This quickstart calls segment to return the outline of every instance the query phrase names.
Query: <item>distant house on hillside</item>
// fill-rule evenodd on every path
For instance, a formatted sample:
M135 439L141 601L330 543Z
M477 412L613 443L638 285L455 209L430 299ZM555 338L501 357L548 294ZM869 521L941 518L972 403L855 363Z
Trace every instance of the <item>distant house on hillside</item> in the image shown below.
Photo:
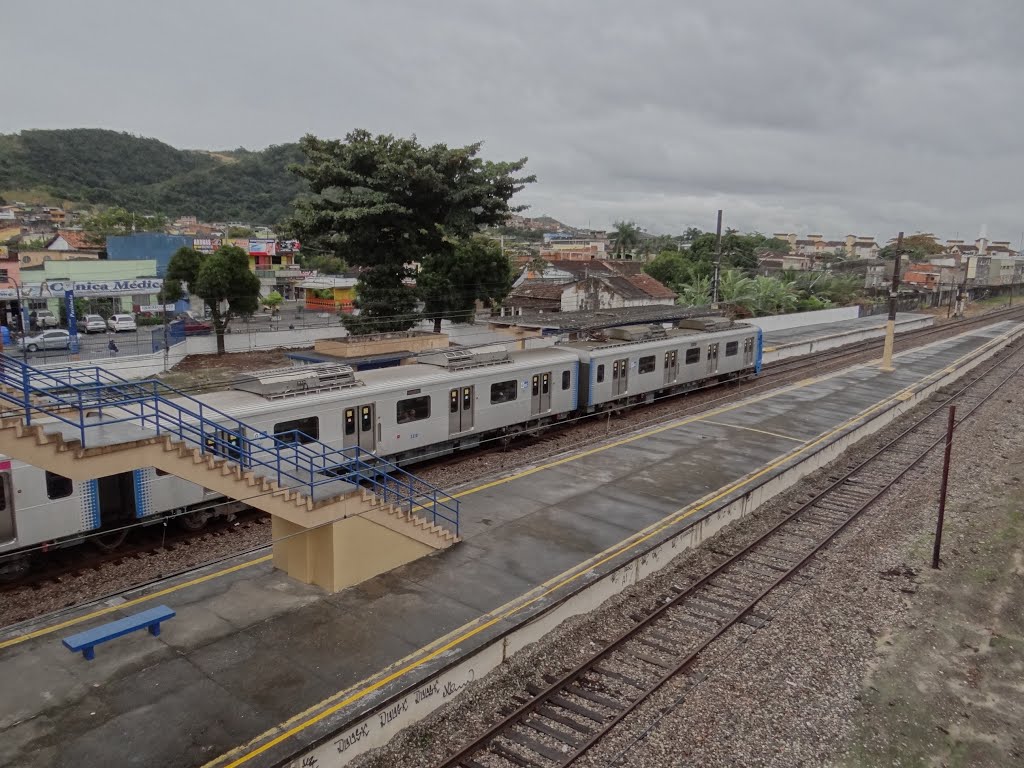
M85 232L77 230L59 230L45 245L46 250L55 251L78 251L95 252L103 249L96 244L89 241Z

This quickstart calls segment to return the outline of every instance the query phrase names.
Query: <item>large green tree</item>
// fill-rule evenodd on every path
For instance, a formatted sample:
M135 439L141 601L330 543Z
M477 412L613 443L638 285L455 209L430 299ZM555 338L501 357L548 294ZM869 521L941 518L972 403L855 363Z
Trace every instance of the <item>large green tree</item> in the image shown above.
M345 316L346 325L354 332L403 331L416 322L416 288L411 284L416 264L453 257L456 243L478 232L480 227L502 224L518 207L509 206L511 198L535 177L521 174L526 158L511 162L488 162L479 157L481 143L451 148L443 144L424 146L414 138L398 138L359 130L349 133L343 141L321 139L308 134L299 142L307 161L291 169L309 183L310 194L299 197L287 229L311 249L332 254L361 270L357 289L359 316Z
M425 317L433 320L435 333L440 333L442 320L447 318L457 322L473 323L475 302L479 300L487 304L503 300L511 289L514 273L511 261L503 255L499 244L488 238L477 236L458 243L451 254L433 255L424 260L417 278L417 286L425 306Z
M692 276L691 262L687 255L674 251L664 251L653 259L643 265L643 271L664 285L675 288L689 282Z
M210 254L204 254L190 248L180 248L172 257L169 263L163 293L164 301L173 301L180 297L182 284L187 285L190 292L202 298L209 309L217 340L217 354L225 354L225 335L233 318L251 316L259 307L260 281L249 268L248 255L244 250L235 246L225 246Z

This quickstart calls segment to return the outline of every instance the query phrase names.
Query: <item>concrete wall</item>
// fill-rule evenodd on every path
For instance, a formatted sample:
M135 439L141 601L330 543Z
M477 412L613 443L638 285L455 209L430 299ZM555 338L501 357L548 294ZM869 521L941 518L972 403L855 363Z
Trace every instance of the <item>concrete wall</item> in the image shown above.
M439 348L447 349L449 345L449 338L447 334L435 334L431 332L420 332L377 334L362 336L344 336L335 329L332 338L319 338L313 346L316 352L343 357L361 357L372 355L407 351L416 353Z
M831 349L845 346L869 339L882 338L887 334L884 325L875 328L839 329L834 333L824 336L820 336L812 340L765 346L763 353L763 363L776 362L787 358L804 356ZM907 331L934 326L935 321L931 315L919 315L908 320L898 321L895 328L897 334Z
M744 321L758 326L765 331L775 330L844 321L859 318L859 306L848 307L754 318Z

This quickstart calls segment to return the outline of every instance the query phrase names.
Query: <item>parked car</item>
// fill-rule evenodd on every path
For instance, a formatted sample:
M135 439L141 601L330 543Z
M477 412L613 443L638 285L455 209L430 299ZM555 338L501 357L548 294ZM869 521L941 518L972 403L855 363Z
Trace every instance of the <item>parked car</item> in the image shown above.
M193 335L205 335L211 333L212 329L212 324L197 319L189 313L180 313L176 319L184 324L184 329L186 336Z
M101 315L89 314L82 317L78 327L85 333L104 333L107 329L107 324Z
M53 313L48 310L36 310L30 313L30 321L33 326L41 329L48 328L55 328L59 326L59 320Z
M47 350L51 349L68 350L70 347L70 335L68 331L63 329L53 329L31 336L27 336L23 338L22 343L23 348L28 352L35 352L39 350Z
M136 331L137 327L135 319L132 315L124 314L116 314L111 316L107 322L108 328L116 333L122 331Z

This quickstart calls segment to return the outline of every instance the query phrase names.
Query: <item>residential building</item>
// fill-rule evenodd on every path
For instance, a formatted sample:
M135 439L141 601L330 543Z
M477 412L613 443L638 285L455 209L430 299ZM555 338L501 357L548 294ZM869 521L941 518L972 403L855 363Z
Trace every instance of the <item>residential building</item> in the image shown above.
M811 234L799 239L797 233L773 233L772 237L788 243L792 254L804 256L817 257L832 255L839 255L849 259L876 259L880 248L874 236L866 236L849 234L842 240L826 240L822 234Z
M0 206L0 222L11 222L15 221L19 218L20 208L13 205Z
M758 256L758 269L766 273L777 272L789 270L804 271L812 269L814 264L814 257L778 251L766 251Z
M639 264L633 262L583 261L564 260L553 262L540 273L526 268L510 294L503 303L501 311L589 311L616 308L657 305L673 305L677 295L658 281L643 273Z
M99 260L99 251L59 251L37 250L24 250L18 249L17 258L22 268L29 268L38 266L49 261L66 261L72 259L87 260Z
M549 239L546 234L544 244L540 249L539 254L541 258L552 260L564 260L583 261L605 258L608 252L608 239L570 238L555 238Z
M51 251L76 251L97 252L102 249L102 246L90 241L86 233L80 230L71 230L61 229L46 243L45 248Z

